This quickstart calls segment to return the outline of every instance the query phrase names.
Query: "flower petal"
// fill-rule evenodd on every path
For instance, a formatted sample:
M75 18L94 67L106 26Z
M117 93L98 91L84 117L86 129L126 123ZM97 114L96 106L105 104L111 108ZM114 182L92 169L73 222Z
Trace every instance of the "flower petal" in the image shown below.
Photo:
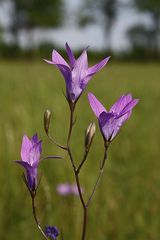
M21 159L25 162L29 163L29 158L30 150L32 146L32 144L29 138L25 135L24 135L22 140L21 153Z
M69 65L68 64L60 54L55 50L53 50L52 53L52 62L56 64L59 64L67 66L69 69Z
M111 112L118 114L122 111L127 104L132 100L132 95L130 94L126 95L121 96L111 108L110 111Z
M92 93L88 93L88 99L91 107L97 118L99 118L99 115L103 112L107 112L105 108L104 107Z
M100 129L103 135L108 142L111 138L114 131L115 126L116 122L115 119L115 115L112 113L102 112L99 116L99 123Z
M30 170L32 168L28 163L21 160L17 160L14 162L19 164L27 170Z
M88 69L87 73L87 77L90 77L95 74L103 68L108 62L110 58L110 57L111 56L107 57L101 61L97 64L89 68Z
M34 167L38 167L38 164L40 160L40 156L42 151L42 141L40 141L33 146L32 147L30 151L30 157L29 155L30 159L29 159L30 161L30 165Z
M37 133L34 135L33 136L31 139L31 141L33 145L39 142Z
M58 64L54 62L44 59L44 61L50 64L55 65L56 65L62 74L64 78L66 83L66 87L67 89L71 88L71 71L70 67L62 64Z
M132 112L130 111L138 104L139 100L140 99L135 99L131 101L124 107L125 108L121 111L120 116L122 116L128 112Z
M22 161L15 161L15 163L17 163L21 165L21 166L25 168L26 172L26 179L28 187L32 190L35 189L35 188L37 184L37 168L31 166L27 163Z
M74 101L76 101L82 93L86 86L86 83L85 85L84 81L87 71L88 65L87 54L86 50L84 50L80 57L77 59L72 70L71 75L71 85L69 91L68 90L71 99Z
M50 64L55 65L55 63L49 60L45 59L43 59L46 63Z
M66 44L66 49L67 53L70 63L71 67L73 67L75 63L75 61L76 61L72 51L67 42Z
M83 52L77 60L76 59L75 65L72 71L72 74L73 84L80 84L81 80L83 80L86 75L87 70L88 66L88 64L87 53L85 49Z

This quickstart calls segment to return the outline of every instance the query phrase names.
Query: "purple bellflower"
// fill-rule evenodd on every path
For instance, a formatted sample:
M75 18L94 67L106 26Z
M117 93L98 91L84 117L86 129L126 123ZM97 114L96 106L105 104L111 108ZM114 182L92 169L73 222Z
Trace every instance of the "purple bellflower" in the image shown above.
M58 236L60 233L60 232L56 226L46 226L44 231L46 236L51 239L56 240Z
M24 167L26 171L26 181L28 188L32 191L34 191L36 189L37 185L37 171L40 160L40 156L42 151L42 141L37 139L39 138L38 137L36 133L31 139L31 140L25 135L23 136L21 150L21 160L15 162L17 163Z
M66 86L66 96L68 101L72 103L75 103L79 98L83 92L92 76L102 69L107 63L110 57L107 57L101 61L97 64L91 67L88 67L87 50L87 49L84 50L78 59L75 59L75 58L72 51L67 43L66 44L66 50L69 60L69 64L65 61L63 57L55 50L53 50L52 55L52 59L51 61L43 59L48 63L51 64L58 66L57 67L61 72L65 80Z
M118 133L121 127L124 123L127 119L128 120L131 115L133 107L137 104L139 100L137 99L133 99L131 94L121 96L108 112L107 111L104 107L91 92L88 95L89 102L92 109L97 118L98 118L99 124L100 129L105 140L109 142L113 140Z

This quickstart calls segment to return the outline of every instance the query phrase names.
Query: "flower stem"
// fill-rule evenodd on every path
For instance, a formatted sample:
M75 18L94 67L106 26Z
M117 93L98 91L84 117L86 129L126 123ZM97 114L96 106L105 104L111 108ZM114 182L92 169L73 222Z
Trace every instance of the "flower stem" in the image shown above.
M80 199L83 209L83 225L82 236L82 240L85 240L86 233L87 221L87 207L83 198L83 197L80 185L79 176L79 172L77 171L75 171L75 175L76 181L77 186Z
M84 162L87 156L88 155L84 156L82 163L78 169L76 169L76 168L72 154L70 147L70 141L73 127L74 123L73 121L74 117L74 107L73 109L70 105L70 119L68 135L67 140L67 151L71 162L75 177L77 187L79 195L79 196L83 209L84 216L83 217L83 223L82 236L82 240L85 240L86 233L87 219L87 208L84 201L81 189L79 178L79 173L80 169Z
M71 136L73 127L73 119L74 115L73 117L74 113L74 108L70 107L70 119L69 128L67 140L67 147L69 147L70 143Z
M90 203L97 188L99 184L101 177L102 176L105 164L107 158L107 154L108 146L105 142L104 145L104 156L102 162L100 164L99 173L96 181L92 191L90 195L86 204L87 208L88 207Z
M35 195L31 194L32 204L32 210L35 222L38 228L42 235L43 235L44 239L48 240L48 239L43 230L41 226L40 222L37 217L36 209L35 202Z
M83 159L79 165L77 169L78 174L79 173L81 168L86 160L86 159L88 155L88 151L85 151Z

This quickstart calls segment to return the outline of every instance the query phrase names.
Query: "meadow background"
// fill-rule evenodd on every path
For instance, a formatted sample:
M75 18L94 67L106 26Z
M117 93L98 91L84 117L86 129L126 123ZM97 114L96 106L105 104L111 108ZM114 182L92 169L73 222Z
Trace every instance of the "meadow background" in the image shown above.
M98 174L99 164L103 156L103 140L98 128L97 121L88 103L87 92L93 92L97 97L108 109L123 94L132 93L134 98L139 98L140 102L135 108L131 117L122 128L120 133L110 146L104 174L89 209L88 223L86 240L159 240L160 232L160 115L159 107L160 93L160 0L56 0L0 0L0 185L0 240L32 239L37 240L43 239L33 220L30 197L22 180L23 169L13 161L19 160L22 138L25 133L31 138L37 131L39 137L43 142L43 156L54 155L59 155L64 158L58 160L52 159L43 161L40 165L39 173L42 177L36 199L38 215L44 228L46 224L55 225L64 231L64 240L80 240L81 236L83 212L79 198L71 195L66 197L59 196L56 189L59 183L75 183L70 162L66 154L51 143L45 133L43 126L43 114L47 108L52 111L51 132L58 142L65 144L69 122L69 112L67 103L63 93L65 89L64 79L55 67L47 64L41 59L50 59L53 48L59 51L66 58L65 45L67 41L77 58L82 50L89 46L88 53L90 66L98 62L103 58L110 55L112 56L106 67L96 74L90 82L77 104L76 113L77 119L71 144L77 166L83 156L85 130L89 123L95 121L97 125L97 131L87 161L83 167L80 176L81 185L84 189L84 196L86 200L90 194Z
M77 121L73 132L72 145L77 164L81 159L83 151L85 129L91 121L96 121L87 101L87 92L91 91L103 102L107 109L123 94L131 92L133 96L141 100L134 110L131 118L123 127L119 135L111 145L109 151L107 163L103 177L90 206L87 233L87 240L95 239L106 240L158 240L160 233L160 166L159 155L160 123L159 103L160 99L159 84L160 67L158 63L118 63L112 58L106 67L91 80L85 92L78 102L76 111ZM43 175L37 196L38 215L43 225L47 224L56 225L63 228L65 239L76 240L80 239L81 232L82 210L79 198L75 196L62 197L58 195L56 188L57 184L66 182L75 183L69 160L62 150L53 145L46 136L43 127L43 112L48 107L52 112L51 131L58 141L64 143L66 138L68 125L68 117L69 113L67 104L62 92L65 87L64 80L56 68L45 63L40 58L39 61L0 61L0 184L0 239L7 240L24 239L42 239L35 225L31 212L31 201L21 178L22 168L14 163L14 160L20 159L20 150L22 137L25 133L31 137L36 131L43 142L43 157L51 154L64 156L63 160L48 160L41 162L40 171ZM99 163L103 154L103 142L97 126L97 132L88 159L81 172L80 178L84 191L85 199L89 194L97 176Z

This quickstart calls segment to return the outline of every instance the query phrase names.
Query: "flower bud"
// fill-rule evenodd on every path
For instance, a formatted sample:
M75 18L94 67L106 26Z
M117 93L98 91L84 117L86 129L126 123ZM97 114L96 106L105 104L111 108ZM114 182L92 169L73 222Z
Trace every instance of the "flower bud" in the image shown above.
M48 134L49 128L51 116L51 111L47 109L46 111L45 109L44 116L44 128L46 132L47 136Z
M95 123L90 123L88 127L85 132L85 150L88 151L89 151L89 149L92 143L92 141L96 131L96 127Z

